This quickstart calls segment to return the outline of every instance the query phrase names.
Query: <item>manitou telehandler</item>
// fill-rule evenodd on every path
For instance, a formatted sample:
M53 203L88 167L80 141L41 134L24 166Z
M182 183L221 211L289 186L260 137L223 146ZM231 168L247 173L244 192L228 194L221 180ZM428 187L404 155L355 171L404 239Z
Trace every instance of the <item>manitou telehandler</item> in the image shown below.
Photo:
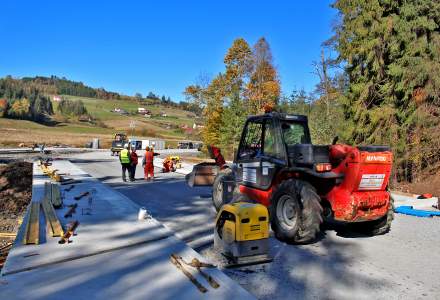
M312 145L307 118L301 115L292 115L272 112L261 115L249 117L244 126L238 151L232 164L225 164L223 158L217 155L215 164L204 163L194 166L193 172L186 177L189 185L206 185L213 184L213 203L217 211L226 203L244 201L260 203L266 206L269 211L271 226L277 238L292 243L305 243L312 242L319 231L322 222L331 220L350 223L358 230L370 235L384 234L389 231L393 217L393 203L388 190L388 184L392 167L392 153L388 146L360 146L356 147L338 144L336 137L331 145ZM213 147L217 154L219 149Z

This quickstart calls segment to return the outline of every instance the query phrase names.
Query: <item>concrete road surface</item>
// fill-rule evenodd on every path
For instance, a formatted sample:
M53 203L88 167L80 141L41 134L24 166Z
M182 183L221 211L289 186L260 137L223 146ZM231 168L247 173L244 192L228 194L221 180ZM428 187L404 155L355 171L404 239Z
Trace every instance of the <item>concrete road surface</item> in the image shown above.
M436 299L440 299L440 218L420 218L402 215L396 215L391 232L383 236L369 237L355 234L340 226L326 229L316 243L303 246L288 245L271 237L271 251L274 261L270 264L242 268L224 271L259 299ZM164 174L156 173L157 180L151 184L140 180L133 183L122 183L120 175L120 167L116 158L110 158L107 154L90 153L75 155L72 161L89 173L148 209L156 218L177 233L179 237L208 258L215 262L221 263L220 255L212 250L212 235L215 212L211 203L210 188L190 188L186 186L183 176L176 174ZM142 169L138 167L136 178L142 178Z

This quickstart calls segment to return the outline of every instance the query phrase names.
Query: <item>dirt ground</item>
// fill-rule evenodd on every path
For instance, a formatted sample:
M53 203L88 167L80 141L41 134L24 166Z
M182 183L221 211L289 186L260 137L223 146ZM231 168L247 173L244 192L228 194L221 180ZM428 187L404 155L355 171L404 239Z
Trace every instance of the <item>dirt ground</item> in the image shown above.
M399 191L415 194L420 194L429 193L436 197L440 197L440 164L437 169L439 171L424 172L418 181L411 183L399 183L394 187Z
M0 270L6 258L7 254L15 238L14 236L17 232L20 225L27 206L31 199L32 193L32 165L33 164L21 161L17 161L4 165L0 165Z

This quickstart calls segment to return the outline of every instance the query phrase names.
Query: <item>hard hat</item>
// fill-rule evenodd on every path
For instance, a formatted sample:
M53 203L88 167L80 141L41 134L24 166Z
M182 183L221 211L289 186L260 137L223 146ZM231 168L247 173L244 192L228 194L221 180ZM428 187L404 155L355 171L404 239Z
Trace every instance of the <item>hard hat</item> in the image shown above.
M124 148L127 149L129 149L129 145L127 142L125 145L124 143Z

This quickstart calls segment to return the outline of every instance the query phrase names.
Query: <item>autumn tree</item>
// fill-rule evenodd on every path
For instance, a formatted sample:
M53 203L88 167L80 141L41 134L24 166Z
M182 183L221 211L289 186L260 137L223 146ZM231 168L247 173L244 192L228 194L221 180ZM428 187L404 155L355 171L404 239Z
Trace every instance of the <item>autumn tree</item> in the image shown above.
M5 99L0 99L0 117L4 117L6 114L8 110L8 101Z
M247 87L248 107L249 113L254 114L261 113L263 105L268 104L274 107L279 100L281 88L276 69L273 65L273 60L270 47L265 38L260 38L254 46L252 55L253 57L253 67Z
M228 154L232 154L237 149L243 125L246 119L247 112L245 103L246 99L246 87L250 77L254 61L253 53L248 43L244 39L240 38L235 40L225 56L224 62L226 68L225 107L222 119L223 125L221 129L221 144Z
M23 99L17 100L12 101L12 102L9 112L8 110L8 115L12 116L13 117L23 119L23 118L27 118L29 116L30 108L30 103L28 99L24 98Z
M206 95L206 106L203 112L205 120L205 126L203 129L202 135L205 145L220 145L221 143L220 130L223 125L223 109L224 99L226 92L226 80L225 75L220 73L216 78L214 78L210 84L204 92Z
M248 114L254 114L260 112L260 107L265 103L276 103L279 97L280 89L276 71L272 64L272 57L269 46L264 39L259 39L253 50L243 38L239 38L233 41L224 58L225 70L206 85L198 84L188 86L184 93L192 103L196 103L202 107L205 120L205 127L202 134L205 144L211 144L221 146L226 154L232 154L237 148L241 134L242 128Z

